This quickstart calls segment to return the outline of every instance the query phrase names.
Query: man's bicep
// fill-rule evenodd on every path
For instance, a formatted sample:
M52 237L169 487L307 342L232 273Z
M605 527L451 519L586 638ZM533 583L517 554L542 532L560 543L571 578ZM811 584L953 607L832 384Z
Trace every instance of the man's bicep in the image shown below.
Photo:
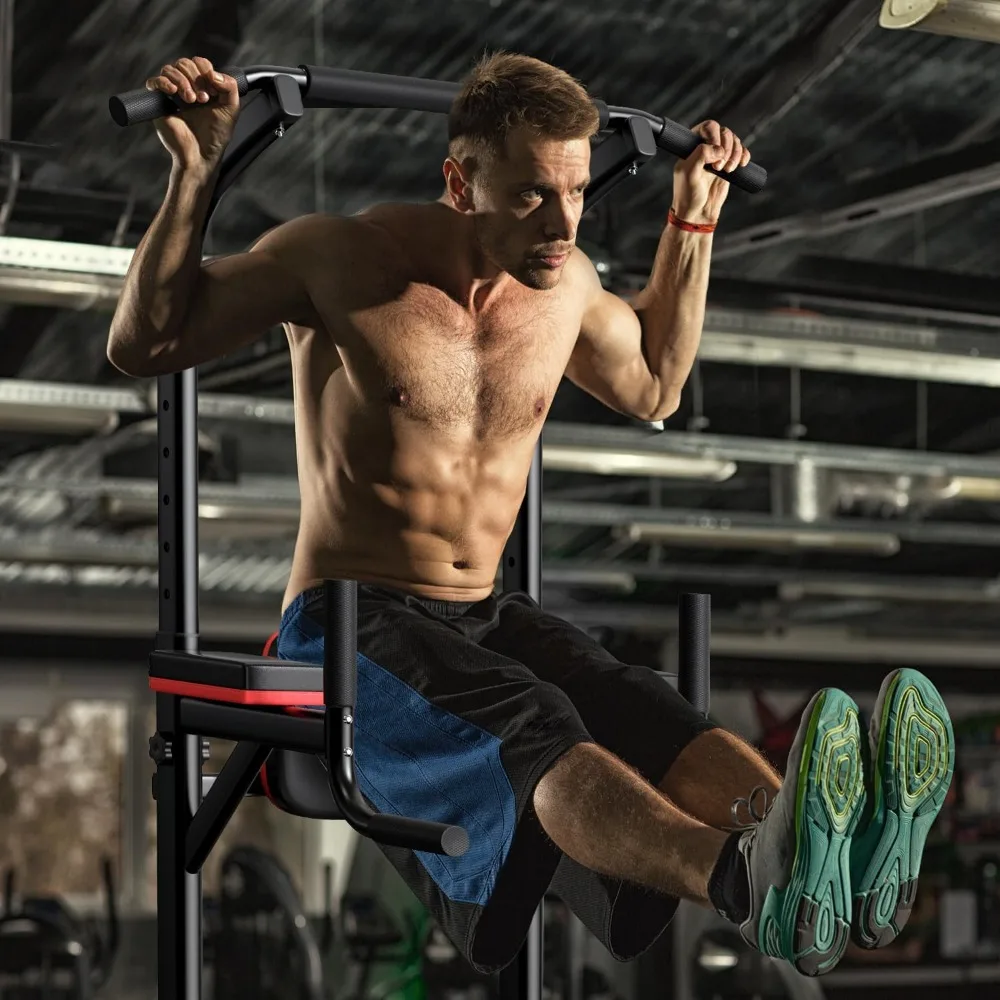
M643 409L651 389L652 378L643 353L641 321L635 311L619 297L601 288L588 303L582 319L580 332L566 371L567 378L615 410L632 415Z

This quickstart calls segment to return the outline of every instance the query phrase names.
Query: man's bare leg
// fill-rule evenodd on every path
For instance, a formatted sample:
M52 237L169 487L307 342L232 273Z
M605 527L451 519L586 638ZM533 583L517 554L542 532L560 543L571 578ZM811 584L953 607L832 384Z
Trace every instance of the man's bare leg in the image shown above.
M681 752L658 787L677 807L703 823L720 830L733 829L732 803L739 798L747 799L756 787L765 788L768 802L773 801L783 780L758 751L734 734L716 728L699 734ZM739 825L752 821L745 809L738 816Z
M583 743L569 750L540 781L534 793L535 811L546 833L566 855L592 870L680 898L702 903L708 903L708 883L728 835L703 823L683 811L611 753L594 744Z

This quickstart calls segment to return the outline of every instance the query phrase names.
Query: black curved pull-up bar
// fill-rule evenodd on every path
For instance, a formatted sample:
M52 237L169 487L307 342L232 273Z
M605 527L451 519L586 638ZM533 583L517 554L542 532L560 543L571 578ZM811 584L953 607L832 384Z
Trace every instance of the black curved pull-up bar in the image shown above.
M221 71L235 78L241 96L266 86L279 76L288 77L298 83L303 107L359 107L416 110L447 115L460 86L456 83L325 67L303 65L298 67L259 66L244 68L228 68ZM657 147L681 158L687 158L704 140L691 130L671 120L640 110L610 106L595 100L600 113L602 129L622 119L641 118L649 123ZM114 122L125 127L176 113L188 105L162 92L142 89L116 95L109 99L109 109ZM767 172L759 163L752 162L729 173L706 167L712 172L747 192L756 193L766 185Z

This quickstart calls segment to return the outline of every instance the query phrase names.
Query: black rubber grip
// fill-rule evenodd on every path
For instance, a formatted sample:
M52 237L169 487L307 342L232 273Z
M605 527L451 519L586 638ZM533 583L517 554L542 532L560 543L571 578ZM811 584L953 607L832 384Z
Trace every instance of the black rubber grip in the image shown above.
M415 851L421 851L458 857L468 852L469 838L465 828L388 814L374 813L368 821L365 834L378 842L388 845L405 847Z
M308 81L303 97L307 106L328 102L349 107L405 109L447 114L459 90L459 84L450 82L335 68L305 65Z
M708 594L685 593L680 596L678 612L678 691L694 708L706 715L709 711L711 675L710 661L711 625L711 598Z
M324 584L325 613L324 660L324 701L327 706L355 707L357 686L357 583L352 580L326 580Z
M669 119L663 119L663 129L656 138L657 146L683 159L691 155L699 145L706 141L689 129ZM752 160L746 167L739 167L730 173L718 170L712 167L705 167L711 172L750 193L756 193L763 189L767 180L767 170Z
M190 105L160 91L141 89L112 96L109 100L109 111L115 123L123 127L157 119L197 105ZM246 76L243 70L238 68L227 68L219 71L234 78L237 83L239 96L245 96L249 88Z

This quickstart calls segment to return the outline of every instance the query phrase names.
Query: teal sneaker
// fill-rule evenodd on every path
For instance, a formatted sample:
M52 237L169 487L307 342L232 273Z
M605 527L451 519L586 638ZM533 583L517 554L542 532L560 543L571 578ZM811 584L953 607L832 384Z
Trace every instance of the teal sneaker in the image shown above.
M842 691L826 688L815 695L806 708L789 756L783 785L761 822L740 836L738 846L746 861L750 891L749 915L739 926L746 942L769 956L787 959L802 974L815 977L831 970L843 955L849 941L851 921L850 853L852 837L863 813L866 793L858 705Z
M940 693L923 674L909 668L895 671L884 679L872 716L867 752L871 755L870 806L866 826L852 841L851 872L854 902L851 939L867 950L884 946L896 938L907 922L914 902L925 840L946 798L954 771L955 747L951 721Z

